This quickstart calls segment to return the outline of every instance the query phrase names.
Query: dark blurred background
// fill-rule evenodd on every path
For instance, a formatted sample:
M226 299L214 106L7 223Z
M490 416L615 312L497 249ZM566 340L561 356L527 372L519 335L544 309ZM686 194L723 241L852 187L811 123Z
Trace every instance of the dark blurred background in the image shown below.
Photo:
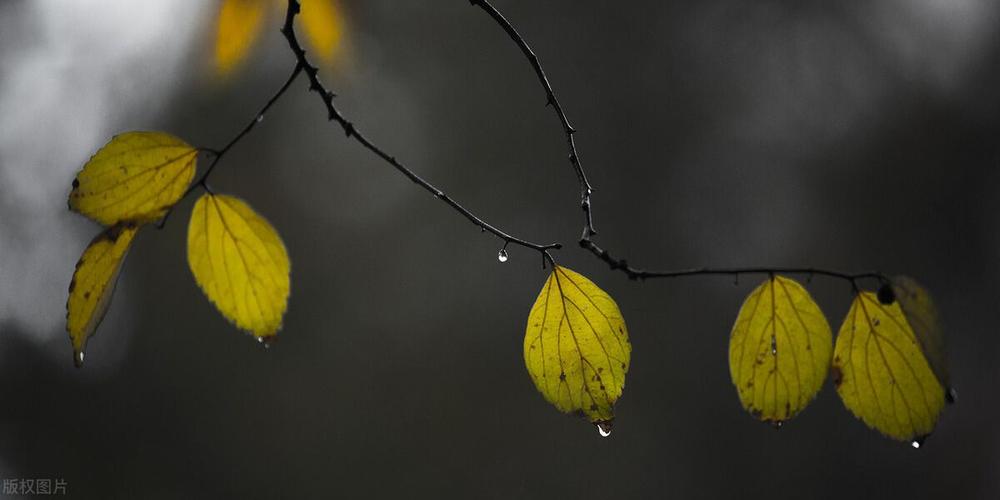
M728 330L757 277L630 282L575 246L581 227L576 185L559 126L524 58L491 19L465 1L345 0L343 49L324 75L344 112L378 143L489 221L528 240L566 243L558 262L586 274L616 298L630 327L633 362L612 437L604 439L582 419L560 414L538 394L523 366L522 341L527 313L546 276L536 253L512 246L507 264L496 260L501 245L348 140L299 83L213 174L213 187L245 198L280 230L292 258L292 295L279 342L268 350L227 324L197 288L184 261L189 198L162 231L141 232L125 266L114 303L80 370L74 370L63 324L66 289L76 260L98 227L64 208L73 173L115 132L164 129L200 146L220 147L256 112L294 64L278 32L280 9L270 13L268 31L238 73L221 79L210 71L216 1L6 0L0 3L0 478L64 478L70 496L85 498L414 498L1000 498L1000 403L997 398L1000 273L1000 4L992 0L772 1L495 1L537 50L575 127L583 162L593 183L598 242L642 267L802 265L914 275L935 294L949 334L953 379L959 395L921 450L882 437L849 414L828 383L811 407L777 432L744 413L728 377ZM847 284L817 277L809 287L837 330L851 298Z

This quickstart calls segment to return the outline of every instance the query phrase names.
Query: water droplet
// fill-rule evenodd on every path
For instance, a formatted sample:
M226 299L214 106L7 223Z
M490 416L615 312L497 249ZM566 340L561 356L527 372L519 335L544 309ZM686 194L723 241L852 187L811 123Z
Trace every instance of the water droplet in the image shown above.
M507 252L505 248L504 248L500 250L498 254L498 258L499 262L504 263L508 261L509 257Z
M920 441L916 440L914 440L911 444L914 449L919 449L921 445Z
M772 424L776 431L781 429L783 425L783 421L781 420L773 420Z
M74 350L73 358L74 366L77 368L82 368L84 360L85 354L82 350Z
M605 438L610 436L612 432L612 421L602 421L595 424L597 428L600 436Z
M771 338L771 352L772 356L776 356L777 354L776 338L773 335Z
M256 122L259 123L263 121L265 115L261 114L256 117Z
M945 399L946 397L946 402L949 404L954 404L957 400L957 393L955 389L953 388L949 388L946 392Z
M274 335L268 335L270 336L257 337L257 341L264 346L265 349L270 348L272 344L276 342L278 336Z

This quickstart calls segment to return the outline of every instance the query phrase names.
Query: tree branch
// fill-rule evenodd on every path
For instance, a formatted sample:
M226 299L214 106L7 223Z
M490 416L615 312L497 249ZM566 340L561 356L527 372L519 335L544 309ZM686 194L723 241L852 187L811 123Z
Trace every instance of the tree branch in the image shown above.
M593 224L593 213L591 199L593 189L587 178L578 154L574 137L576 130L571 124L538 58L526 41L509 21L487 0L469 0L472 5L481 8L503 29L514 43L518 46L533 69L547 97L547 105L552 107L560 122L568 144L570 163L578 179L580 190L580 203L585 215L585 221L579 245L605 263L613 270L619 270L635 281L653 278L670 278L703 275L723 275L738 276L742 274L773 274L777 273L821 275L849 281L856 289L858 280L868 278L878 279L883 284L889 281L883 274L877 272L851 273L815 268L777 267L773 268L761 267L704 268L662 271L650 271L630 266L626 259L613 257L593 241L592 237L597 234Z
M518 46L533 68L540 83L546 94L547 106L551 106L559 119L565 135L569 151L568 158L578 179L580 194L580 204L585 216L584 227L581 241L586 240L598 233L594 227L591 203L591 197L593 189L587 178L578 154L574 137L576 130L570 123L568 118L550 83L538 58L530 47L509 21L494 7L486 0L470 0L471 5L480 7L495 20Z
M703 275L725 275L737 277L744 274L803 274L811 276L818 275L845 280L857 287L857 281L864 279L876 279L881 285L891 281L884 274L876 271L855 273L850 273L827 269L811 267L742 267L696 268L664 271L648 270L641 269L630 266L625 259L617 259L591 241L587 241L588 249L600 259L605 262L614 270L620 270L633 280L643 280L655 278L673 278Z
M384 151L370 140L339 112L333 101L335 94L327 89L318 79L318 68L309 62L305 51L301 46L297 38L294 27L294 18L300 11L300 2L296 0L288 0L285 22L281 30L297 60L298 65L306 74L310 82L309 90L316 92L323 102L330 121L335 121L341 126L348 138L353 139L374 154L393 167L399 172L449 206L485 232L489 232L504 241L505 246L511 243L540 252L545 259L552 260L547 251L561 248L561 243L538 244L511 235L480 218L464 207L444 192L405 166L393 156Z
M654 278L672 278L702 275L721 275L738 276L744 274L797 274L818 275L841 279L854 283L862 279L876 279L882 284L890 282L888 278L882 273L874 271L869 272L851 273L827 269L808 267L742 267L698 268L662 271L640 269L630 266L625 259L618 259L613 257L606 251L590 240L580 243L614 270L620 270L633 280L642 280Z

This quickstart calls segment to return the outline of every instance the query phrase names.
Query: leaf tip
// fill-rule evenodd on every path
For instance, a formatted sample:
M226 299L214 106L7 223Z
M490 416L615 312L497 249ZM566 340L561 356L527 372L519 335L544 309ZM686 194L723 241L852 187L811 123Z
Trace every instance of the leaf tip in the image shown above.
M831 379L835 387L835 388L839 388L842 383L843 379L843 372L839 364L840 361L839 358L835 358L833 364L831 365L830 372Z
M257 340L265 349L269 349L272 345L276 343L278 339L277 332L264 335L255 335Z

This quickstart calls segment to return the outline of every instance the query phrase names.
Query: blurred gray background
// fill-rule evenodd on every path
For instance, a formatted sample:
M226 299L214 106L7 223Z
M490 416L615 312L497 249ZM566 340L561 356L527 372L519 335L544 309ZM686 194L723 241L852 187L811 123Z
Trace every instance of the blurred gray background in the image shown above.
M920 451L882 437L851 416L828 383L810 408L778 432L745 414L728 377L728 330L757 277L631 282L575 247L581 226L576 187L559 126L523 57L490 18L464 1L345 0L345 51L324 75L344 112L382 146L486 219L528 240L564 242L558 261L589 276L617 299L630 328L634 358L612 437L603 440L584 420L560 414L537 393L522 364L522 338L528 311L546 276L537 254L512 246L507 264L496 260L500 244L342 136L300 81L213 175L214 188L245 198L280 230L292 258L292 295L279 342L267 350L228 324L201 294L185 264L185 231L192 198L185 201L163 231L142 231L125 266L114 304L89 348L85 369L74 370L63 324L66 289L76 260L98 227L64 208L73 174L111 135L124 130L164 129L200 146L220 147L251 117L293 67L273 12L267 34L238 74L224 81L210 76L215 1L3 0L0 14L0 478L65 478L70 496L85 498L441 498L998 498L1000 494L1000 403L997 398L1000 309L1000 4L993 0L767 1L496 1L538 52L578 132L580 152L593 183L598 242L642 267L801 265L912 274L934 292L947 326L958 404L947 408L935 432ZM809 286L836 330L852 297L847 284L818 277Z

